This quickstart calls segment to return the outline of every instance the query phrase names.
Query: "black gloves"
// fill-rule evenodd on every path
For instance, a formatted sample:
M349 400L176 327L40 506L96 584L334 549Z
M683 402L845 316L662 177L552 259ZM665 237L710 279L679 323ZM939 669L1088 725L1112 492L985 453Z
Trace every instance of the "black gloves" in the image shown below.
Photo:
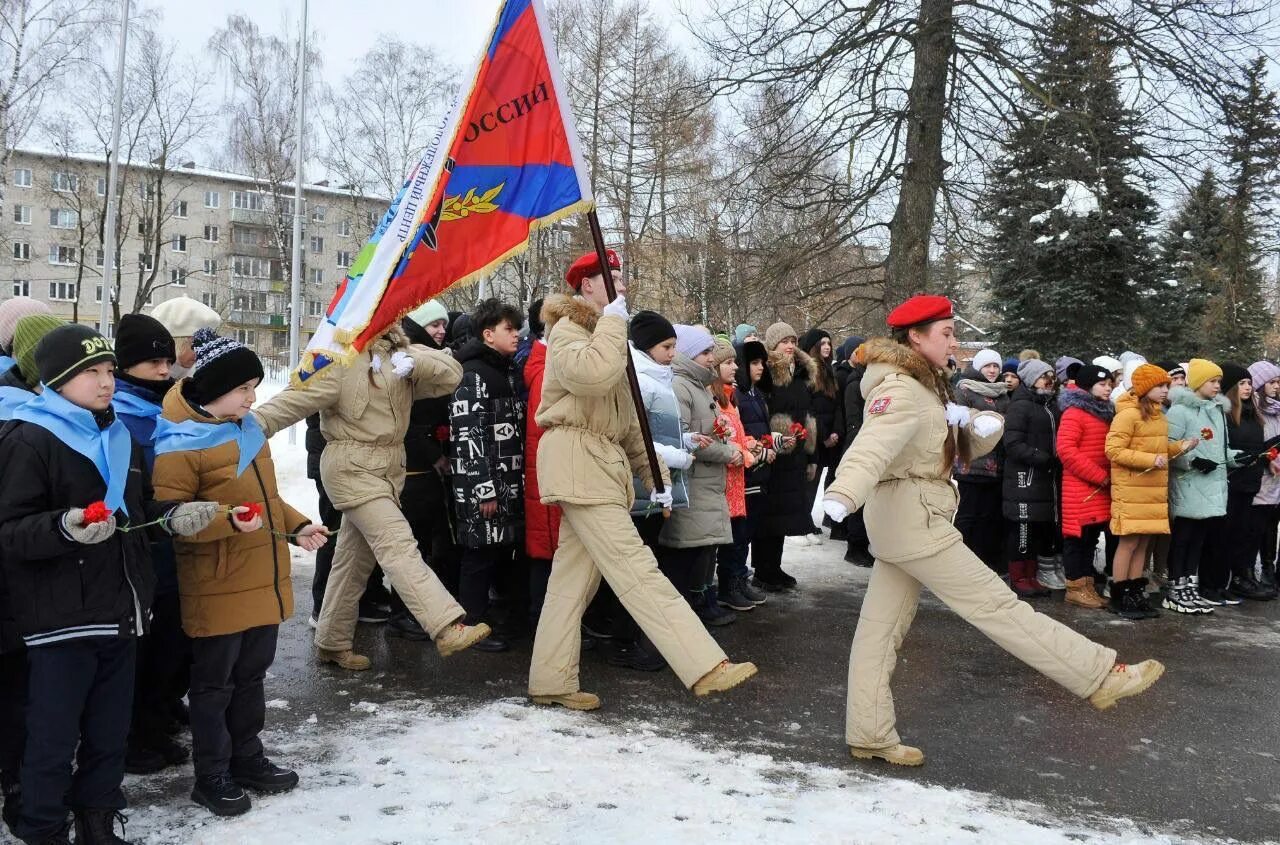
M1202 457L1194 457L1191 462L1192 468L1202 473L1206 474L1212 472L1218 467L1217 463Z

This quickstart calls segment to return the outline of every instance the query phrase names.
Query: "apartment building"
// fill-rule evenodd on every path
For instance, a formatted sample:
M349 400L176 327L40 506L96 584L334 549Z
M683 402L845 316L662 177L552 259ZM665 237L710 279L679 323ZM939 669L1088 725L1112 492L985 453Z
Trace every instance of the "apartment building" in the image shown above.
M293 212L293 185L277 185L275 190L250 176L200 168L188 161L180 165L134 164L120 166L119 289L113 301L112 315L144 311L172 297L185 295L209 305L224 316L223 332L234 336L272 363L287 364ZM104 158L17 148L9 160L0 225L0 299L23 295L46 301L58 316L98 327L105 265L102 229L107 195L107 162ZM390 199L359 194L321 182L304 186L302 337L304 344L315 330L336 287L386 209Z

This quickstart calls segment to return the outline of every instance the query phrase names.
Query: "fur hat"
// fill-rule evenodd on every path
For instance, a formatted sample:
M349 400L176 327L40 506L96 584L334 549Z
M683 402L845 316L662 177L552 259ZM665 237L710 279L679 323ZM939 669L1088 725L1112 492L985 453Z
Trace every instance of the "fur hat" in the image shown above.
M1132 384L1131 393L1140 399L1144 397L1157 386L1171 384L1171 380L1167 372L1159 367L1151 364L1141 364L1133 372L1131 378Z
M1192 390L1198 390L1204 383L1213 379L1223 377L1223 369L1208 359L1192 358L1187 366L1187 386Z
M984 367L991 364L1001 365L1002 361L999 354L994 350L988 348L981 350L974 355L972 362L973 369L979 371Z
M771 352L775 350L779 343L789 337L798 339L797 331L787 323L779 321L771 325L766 329L764 337L764 344L767 351Z
M826 331L819 328L812 328L805 332L803 336L799 339L799 348L807 353L809 353L820 344L823 339L830 341L832 336Z
M46 303L28 297L18 296L5 301L0 306L0 351L11 352L13 347L15 330L18 321L24 317L40 314L51 315L52 311Z

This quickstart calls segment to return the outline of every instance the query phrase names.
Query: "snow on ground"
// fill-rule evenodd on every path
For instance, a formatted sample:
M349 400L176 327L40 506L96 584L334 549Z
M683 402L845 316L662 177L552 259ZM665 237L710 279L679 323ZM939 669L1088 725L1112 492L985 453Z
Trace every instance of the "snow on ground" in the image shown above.
M237 819L219 820L184 799L158 799L163 779L130 779L129 839L138 843L208 845L274 843L378 843L454 841L557 843L747 842L790 843L1114 843L1187 841L1162 835L1152 836L1127 823L1110 831L1081 827L1032 804L1006 802L976 793L866 775L862 772L781 762L765 755L665 736L660 725L641 721L623 726L605 724L591 715L537 707L517 699L504 699L458 714L445 704L353 702L351 716L338 725L310 719L291 730L267 731L268 753L299 768L301 787L286 795L256 797L253 811ZM189 773L171 775L185 791Z

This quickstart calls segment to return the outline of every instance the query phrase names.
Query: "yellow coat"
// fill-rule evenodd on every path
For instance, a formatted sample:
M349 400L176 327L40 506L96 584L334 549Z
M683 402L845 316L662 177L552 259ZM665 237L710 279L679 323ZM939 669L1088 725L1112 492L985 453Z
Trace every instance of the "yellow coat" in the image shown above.
M1155 468L1156 456L1163 455L1170 459L1182 451L1184 442L1168 440L1168 425L1163 412L1148 420L1143 420L1138 399L1126 391L1117 401L1117 411L1106 439L1105 452L1111 464L1111 531L1115 536L1170 534L1168 510L1169 486L1168 466Z

